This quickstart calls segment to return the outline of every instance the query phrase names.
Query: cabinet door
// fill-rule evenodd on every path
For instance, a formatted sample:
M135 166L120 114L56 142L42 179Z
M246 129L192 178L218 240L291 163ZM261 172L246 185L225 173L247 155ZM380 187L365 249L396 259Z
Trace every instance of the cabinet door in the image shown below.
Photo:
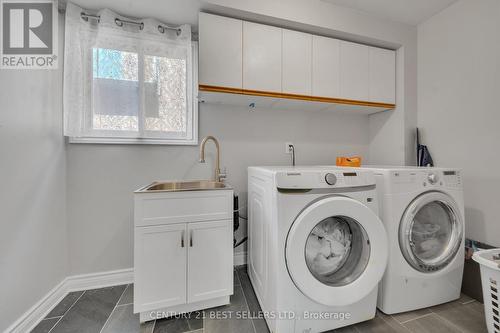
M369 47L364 45L341 41L340 46L340 97L346 99L364 101L369 101Z
M204 13L199 13L199 84L235 88L241 89L242 85L242 21L240 20Z
M233 293L233 221L231 220L220 221L189 223L188 230L188 302L196 302L213 298L230 295Z
M186 238L187 232L185 223L177 224L135 228L135 245L134 272L135 276L134 293L134 312L140 312L147 311L186 303L186 273L187 247Z
M243 89L276 92L281 92L282 69L282 29L270 26L248 22L243 22Z
M306 95L311 95L312 65L312 35L304 33L288 30L283 30L282 47L283 51L282 52L282 92L286 93Z
M370 101L376 102L395 103L395 51L371 47L370 52Z
M313 36L312 69L312 96L339 98L340 52L340 41L335 39L318 36Z

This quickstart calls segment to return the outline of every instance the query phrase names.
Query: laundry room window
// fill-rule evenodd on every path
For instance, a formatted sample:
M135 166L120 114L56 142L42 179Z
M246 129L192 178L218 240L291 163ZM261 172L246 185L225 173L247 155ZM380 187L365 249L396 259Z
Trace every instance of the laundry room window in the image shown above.
M193 144L197 144L197 114L196 91L197 45L191 41L191 33L189 25L173 29L153 20L136 20L126 19L108 10L103 10L89 17L81 16L87 11L72 5L66 11L65 61L64 76L64 132L71 142L80 143Z
M92 63L93 67L92 82L92 117L91 122L93 131L124 131L133 133L139 130L139 104L140 97L138 67L138 54L136 53L102 48L92 48Z

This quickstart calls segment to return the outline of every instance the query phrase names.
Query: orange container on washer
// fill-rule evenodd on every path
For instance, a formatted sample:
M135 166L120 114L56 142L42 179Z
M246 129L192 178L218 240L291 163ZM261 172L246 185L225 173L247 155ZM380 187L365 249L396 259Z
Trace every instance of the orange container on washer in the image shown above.
M362 160L360 156L344 157L341 156L336 158L336 164L337 166L350 167L360 167L361 165L361 160Z

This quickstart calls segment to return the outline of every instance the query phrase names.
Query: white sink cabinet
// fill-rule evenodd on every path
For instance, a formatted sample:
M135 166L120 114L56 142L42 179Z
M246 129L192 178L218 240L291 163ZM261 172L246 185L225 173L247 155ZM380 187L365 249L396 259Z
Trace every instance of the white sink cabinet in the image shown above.
M233 191L228 188L213 190L205 190L162 192L135 192L134 197L134 273L135 277L134 288L134 313L140 313L140 322L223 305L229 303L229 296L233 294Z

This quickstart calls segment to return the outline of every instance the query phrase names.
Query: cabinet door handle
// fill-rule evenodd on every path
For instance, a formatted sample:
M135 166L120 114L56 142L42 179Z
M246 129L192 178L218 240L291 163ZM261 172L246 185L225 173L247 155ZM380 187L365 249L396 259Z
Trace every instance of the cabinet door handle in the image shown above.
M190 247L193 247L193 230L190 230Z
M181 247L183 248L185 246L184 243L184 235L185 233L183 229L181 232Z

